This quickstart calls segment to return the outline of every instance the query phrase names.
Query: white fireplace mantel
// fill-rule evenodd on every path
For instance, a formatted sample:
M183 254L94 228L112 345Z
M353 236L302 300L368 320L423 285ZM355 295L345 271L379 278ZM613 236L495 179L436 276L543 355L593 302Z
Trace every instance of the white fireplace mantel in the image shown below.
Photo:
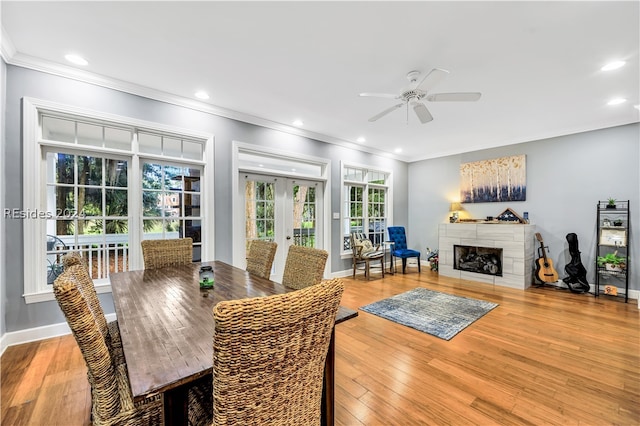
M457 278L482 282L519 289L526 289L532 285L535 248L535 225L527 224L481 223L446 223L439 225L439 261L438 270L440 275ZM496 276L458 270L454 269L454 245L461 245L502 248L502 276Z

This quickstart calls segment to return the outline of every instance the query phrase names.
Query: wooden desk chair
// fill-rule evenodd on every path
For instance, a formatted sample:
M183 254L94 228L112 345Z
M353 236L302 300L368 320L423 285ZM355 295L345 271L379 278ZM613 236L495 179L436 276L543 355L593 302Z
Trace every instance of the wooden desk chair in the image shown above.
M326 263L328 252L324 250L307 247L292 245L289 248L283 274L282 284L286 287L296 289L300 289L317 284L322 280Z
M299 426L320 424L323 377L325 362L338 307L345 285L339 280L328 280L301 290L279 295L219 302L212 311L215 319L213 373L213 425L264 425L271 424Z
M141 244L143 255L145 269L155 269L169 266L180 265L184 265L192 263L193 255L193 241L191 237L186 238L155 240L143 240Z
M126 364L115 364L108 343L100 329L96 316L82 292L83 285L79 282L81 278L83 265L73 265L65 270L55 281L53 286L55 297L64 314L88 367L88 379L91 385L92 403L92 424L98 426L104 425L137 424L163 424L163 400L160 394L151 395L144 400L134 404L129 386Z
M380 246L374 246L365 233L355 233L355 232L351 234L351 244L353 260L353 278L355 278L356 274L357 265L364 264L364 270L365 276L368 280L370 277L370 262L379 260L383 279L384 277L384 251L380 250Z
M255 239L250 241L247 252L247 265L246 270L250 273L264 278L269 279L274 259L277 249L277 243L269 241Z
M80 253L76 252L70 252L62 258L64 269L66 271L71 269L77 281L83 296L89 305L92 312L98 325L99 331L104 338L112 354L116 364L124 364L125 361L122 346L119 328L117 321L107 322L105 315L97 295L94 284L89 274L88 268Z

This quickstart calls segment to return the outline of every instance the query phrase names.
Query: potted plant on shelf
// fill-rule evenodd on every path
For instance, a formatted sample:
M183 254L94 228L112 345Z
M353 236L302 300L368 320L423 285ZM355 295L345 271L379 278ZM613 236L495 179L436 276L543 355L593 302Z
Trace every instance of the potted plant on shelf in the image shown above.
M604 267L606 271L621 272L626 268L626 258L621 256L617 256L617 252L607 254L604 256L597 256L597 263L598 267Z
M616 200L613 198L609 198L608 200L608 204L606 206L607 209L615 209L616 207Z

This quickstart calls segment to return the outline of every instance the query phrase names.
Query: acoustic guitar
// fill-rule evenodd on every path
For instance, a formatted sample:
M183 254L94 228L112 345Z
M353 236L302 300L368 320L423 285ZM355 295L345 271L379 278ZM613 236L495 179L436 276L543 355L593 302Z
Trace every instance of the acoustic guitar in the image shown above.
M539 257L536 261L536 276L538 280L544 283L548 283L557 282L559 278L557 271L554 269L552 260L547 257L545 248L544 243L542 237L540 233L535 233L536 238L540 243L539 254L538 252Z

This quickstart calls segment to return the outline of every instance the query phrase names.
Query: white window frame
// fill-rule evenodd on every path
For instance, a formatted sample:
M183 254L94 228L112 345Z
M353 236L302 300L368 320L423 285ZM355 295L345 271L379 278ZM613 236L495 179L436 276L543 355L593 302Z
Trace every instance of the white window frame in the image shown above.
M367 226L369 221L368 212L368 192L369 188L386 188L386 195L385 199L386 203L385 209L387 213L385 227L386 230L393 222L393 174L391 170L375 166L365 164L341 161L340 209L340 250L341 258L348 258L352 257L352 250L344 250L344 241L343 229L345 218L346 220L344 209L345 201L346 185L363 187L363 226ZM349 168L358 169L364 171L364 177L362 181L355 181L345 180L345 169ZM369 183L367 176L371 172L378 172L386 174L388 177L384 185Z
M232 195L233 212L232 217L233 241L244 241L246 237L244 225L244 215L238 213L244 211L244 187L240 185L239 175L241 172L258 174L268 176L280 176L288 178L299 178L311 181L324 182L323 199L323 215L324 221L322 235L325 247L332 247L332 242L330 237L331 221L331 160L325 158L251 144L235 140L232 144ZM304 162L320 167L320 176L306 174L294 171L287 172L280 169L270 167L270 158L293 162ZM241 165L239 158L241 153L251 154L259 157L264 155L266 167ZM232 265L243 268L245 263L245 245L234 244ZM325 271L331 271L331 256L328 257Z
M46 159L42 157L43 146L57 148L62 151L82 149L96 154L126 156L131 158L129 181L129 188L141 188L140 176L133 172L139 170L141 158L157 161L168 161L187 164L197 164L203 167L201 187L202 194L208 194L203 199L202 210L203 224L208 229L202 237L202 261L209 261L215 259L214 252L214 135L176 127L57 103L38 99L25 97L23 103L23 202L22 211L29 216L23 221L24 255L24 297L27 304L55 300L52 289L47 285L44 270L33 265L45 265L46 203L46 184L44 180L46 172ZM183 160L178 158L148 154L138 152L137 139L134 134L131 150L124 150L100 147L88 147L62 142L43 140L42 135L40 117L43 113L80 119L86 119L109 125L122 126L156 133L178 135L203 142L203 160ZM134 204L129 206L130 242L139 242L143 238L140 221L141 205L137 199ZM130 251L130 270L142 269L141 249ZM110 283L96 285L96 290L100 293L111 292Z

